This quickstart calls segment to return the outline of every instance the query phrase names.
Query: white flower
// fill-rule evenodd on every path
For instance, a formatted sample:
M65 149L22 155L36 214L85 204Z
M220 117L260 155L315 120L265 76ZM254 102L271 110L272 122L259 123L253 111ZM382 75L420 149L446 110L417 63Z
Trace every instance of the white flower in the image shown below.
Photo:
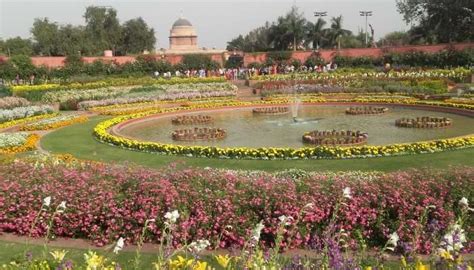
M59 213L63 213L65 211L66 207L66 201L62 201L58 206L57 208L57 212Z
M303 208L303 209L310 208L314 207L314 203L310 203L306 204Z
M280 221L280 225L287 226L291 225L290 221L294 219L292 217L288 217L284 215L283 215L278 218Z
M459 200L459 205L464 208L468 208L469 207L469 203L467 198L463 197L461 197L463 198Z
M49 196L43 199L43 206L49 207L51 203L51 196Z
M122 250L124 246L124 239L121 237L120 237L117 242L113 250L114 253L117 254L118 254L118 252Z
M156 221L155 219L148 219L144 222L147 223L152 223Z
M343 189L343 197L349 199L351 199L352 198L351 191L350 187L347 187Z
M167 212L164 217L168 220L171 224L176 223L176 222L180 215L179 214L177 210L175 210L171 212Z
M205 250L209 245L210 247L210 242L207 240L198 240L194 242L193 242L188 246L189 250L195 252L195 253L199 253L200 251Z
M386 245L386 249L393 251L397 245L399 240L399 236L398 236L397 232L395 232L391 234L389 240L388 240Z
M259 241L261 232L264 227L263 222L264 221L260 221L253 230L252 233L252 239L257 242Z

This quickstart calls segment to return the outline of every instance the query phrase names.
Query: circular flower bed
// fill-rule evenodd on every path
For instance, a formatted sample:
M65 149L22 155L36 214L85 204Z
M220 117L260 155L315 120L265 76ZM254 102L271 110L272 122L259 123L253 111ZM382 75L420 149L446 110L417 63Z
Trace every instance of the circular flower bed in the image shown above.
M346 109L346 114L355 115L369 115L382 114L387 112L389 108L385 107L374 107L368 106L370 107L350 107Z
M187 129L175 130L172 134L172 136L173 140L182 141L189 141L210 140L218 140L222 139L226 136L226 132L224 129L216 128L210 128L206 127L202 128L195 127L194 129Z
M444 117L431 117L425 116L427 117L408 118L404 118L398 119L395 121L395 125L399 127L414 128L436 128L447 127L452 125L452 119Z
M344 145L348 146L353 145L358 145L367 143L368 133L362 133L359 131L334 131L336 130L328 131L320 131L316 130L309 132L305 133L302 138L304 143L312 144L317 145L334 145L332 146Z
M256 114L277 115L290 113L289 112L289 108L287 107L262 107L258 108L255 108L251 111Z
M213 120L212 119L210 116L206 115L186 115L182 116L178 116L172 119L171 122L176 125L184 125L203 124L209 123Z

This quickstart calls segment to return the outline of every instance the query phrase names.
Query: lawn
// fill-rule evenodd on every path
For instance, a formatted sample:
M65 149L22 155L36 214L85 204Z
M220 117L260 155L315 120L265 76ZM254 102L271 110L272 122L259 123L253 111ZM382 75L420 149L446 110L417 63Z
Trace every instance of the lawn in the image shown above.
M461 165L474 166L474 148L439 153L416 155L362 159L334 160L249 160L194 158L175 156L169 156L131 151L108 145L96 141L92 134L93 127L108 117L94 117L88 122L63 128L48 134L41 141L42 148L53 153L68 153L80 159L85 159L118 163L134 163L154 168L158 168L173 162L183 162L189 166L224 168L235 169L261 170L274 171L294 168L315 171L340 171L359 170L366 171L370 170L391 171L423 167L447 168L453 165Z
M0 266L3 264L9 263L13 260L23 260L26 251L32 254L34 258L39 259L43 258L45 250L43 245L29 245L10 242L0 241ZM93 250L99 254L104 255L110 259L118 263L122 266L132 265L131 262L135 256L135 252L121 252L119 257L110 251L104 251L104 249L97 250ZM75 263L84 263L84 254L88 250L80 249L75 249L67 248L68 253L65 257ZM156 259L156 254L151 254L141 253L141 269L152 269L152 264ZM63 248L49 247L47 251L63 250ZM52 258L48 253L47 258L52 260Z

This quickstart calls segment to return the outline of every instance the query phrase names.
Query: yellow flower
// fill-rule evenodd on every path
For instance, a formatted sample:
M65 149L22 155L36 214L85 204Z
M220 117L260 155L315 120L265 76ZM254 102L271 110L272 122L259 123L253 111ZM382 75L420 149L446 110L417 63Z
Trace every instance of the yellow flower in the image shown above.
M95 270L101 267L105 264L106 260L103 256L97 255L96 252L90 251L88 253L84 254L84 256L87 266L86 270Z
M192 269L195 270L206 270L207 268L207 262L204 262L198 261L193 267Z
M429 265L426 265L419 261L418 261L416 265L415 270L429 270Z
M193 259L187 259L181 256L176 256L178 257L174 260L171 260L169 264L171 270L178 270L192 265L194 261Z
M215 256L216 260L217 260L218 264L224 268L228 268L227 267L229 264L232 258L227 254L225 255L219 255Z
M50 252L50 253L53 258L58 262L64 261L63 260L65 256L65 255L69 252L64 250L58 251L60 250L56 250L52 252Z
M370 266L368 266L364 269L367 270L372 270L372 267Z
M441 251L439 255L441 255L439 256L445 260L453 260L453 256L452 255L449 251L444 250L442 251Z

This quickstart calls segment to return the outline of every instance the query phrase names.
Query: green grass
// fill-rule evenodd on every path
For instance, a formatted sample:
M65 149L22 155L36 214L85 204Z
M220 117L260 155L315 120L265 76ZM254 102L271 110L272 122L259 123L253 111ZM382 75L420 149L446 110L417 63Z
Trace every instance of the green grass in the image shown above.
M9 263L13 261L24 261L24 256L27 252L32 254L34 259L43 259L45 252L43 245L29 245L10 242L0 241L0 265ZM131 266L135 256L135 252L122 252L118 255L103 249L97 249L96 252L101 255L104 255L112 261L118 262L122 267ZM88 250L66 248L67 252L66 258L77 264L84 264L84 254ZM140 269L152 269L152 263L157 260L156 254L141 253L141 257L140 259L141 265ZM48 247L48 252L46 256L47 259L53 259L49 254L49 251L62 250L64 248ZM131 269L128 267L124 269Z
M474 166L474 148L439 153L363 159L329 160L248 160L196 158L163 155L131 151L97 142L92 135L92 131L96 124L108 118L100 116L93 118L86 123L78 124L60 129L48 134L41 140L41 144L44 149L54 153L69 153L77 158L118 163L134 163L154 168L158 168L173 162L184 162L189 166L225 168L274 171L295 168L313 171L338 171L359 170L366 171L370 170L391 171L423 167L446 168L453 165L461 165Z

